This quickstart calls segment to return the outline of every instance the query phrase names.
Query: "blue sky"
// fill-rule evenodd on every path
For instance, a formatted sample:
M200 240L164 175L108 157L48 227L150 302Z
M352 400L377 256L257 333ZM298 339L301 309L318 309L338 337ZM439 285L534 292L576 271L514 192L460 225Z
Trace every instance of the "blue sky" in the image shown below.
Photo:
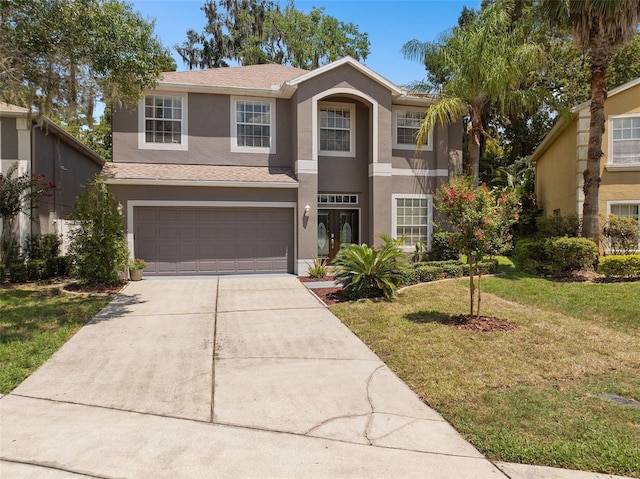
M365 63L369 67L386 78L399 85L424 78L424 68L416 62L405 60L400 51L403 44L414 38L432 41L441 33L456 25L459 14L465 5L470 8L479 9L480 0L302 0L296 0L295 4L298 9L308 12L314 6L325 8L325 13L335 17L344 22L350 22L358 25L359 31L368 33L371 44L371 52ZM165 46L170 48L180 71L186 69L178 56L172 47L186 39L186 31L191 28L201 32L205 24L205 15L200 9L205 0L138 0L132 2L135 9L147 18L155 18L157 34Z

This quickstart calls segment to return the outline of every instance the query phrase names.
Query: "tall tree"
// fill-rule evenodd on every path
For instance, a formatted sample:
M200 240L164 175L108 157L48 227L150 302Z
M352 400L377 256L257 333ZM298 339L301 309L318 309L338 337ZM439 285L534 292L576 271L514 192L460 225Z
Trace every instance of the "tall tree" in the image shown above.
M61 119L63 123L75 121L80 117L85 124L92 126L95 101L101 100L108 104L134 104L145 88L154 87L160 72L176 68L168 50L163 47L153 32L153 24L144 19L128 5L118 0L1 0L0 5L0 64L4 67L0 72L0 99L33 109L38 116L45 115Z
M478 183L481 138L487 137L486 118L492 107L504 114L514 114L538 104L541 93L533 89L520 89L520 85L526 82L543 58L542 50L528 39L529 24L512 22L512 16L518 2L504 0L485 6L477 16L467 15L464 25L455 28L436 42L409 41L402 49L405 57L438 66L440 86L436 91L440 97L439 102L427 111L417 138L418 148L426 141L428 134L438 124L448 124L468 115L470 124L468 144L471 174L474 184Z
M366 33L360 33L356 25L342 22L334 17L324 14L324 9L314 8L307 14L295 8L292 0L283 9L276 3L269 0L207 0L202 8L207 18L207 24L202 34L192 30L187 31L187 39L175 48L189 68L212 68L228 66L232 61L245 65L267 63L287 64L295 67L312 69L347 55L360 59L367 59L370 44Z
M631 41L636 34L640 12L640 0L541 0L541 10L544 18L548 18L555 25L571 27L576 44L588 55L589 62L591 93L591 110L587 158L587 166L583 173L584 183L583 189L585 197L583 207L583 236L599 242L599 232L598 207L600 176L600 160L603 155L602 148L602 137L605 125L604 106L606 98L607 73L614 50Z

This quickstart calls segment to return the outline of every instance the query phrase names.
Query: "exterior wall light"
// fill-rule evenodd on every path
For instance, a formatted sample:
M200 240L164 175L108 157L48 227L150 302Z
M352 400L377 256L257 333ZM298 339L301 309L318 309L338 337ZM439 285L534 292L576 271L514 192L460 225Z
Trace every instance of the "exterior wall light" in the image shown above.
M311 205L307 204L306 205L304 208L304 216L307 217L309 216L310 212L310 206Z

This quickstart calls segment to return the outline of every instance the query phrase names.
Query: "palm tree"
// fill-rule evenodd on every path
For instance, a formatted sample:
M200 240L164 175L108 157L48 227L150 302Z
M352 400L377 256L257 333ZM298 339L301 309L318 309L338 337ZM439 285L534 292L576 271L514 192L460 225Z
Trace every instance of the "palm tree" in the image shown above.
M605 125L604 104L606 97L606 78L613 50L626 44L633 38L637 31L640 12L640 0L542 0L541 7L542 15L558 26L568 26L572 29L575 42L589 57L591 92L591 108L587 157L587 164L583 174L584 181L583 228L582 235L598 243L599 238L598 200L600 179L600 160L603 155L602 148L602 137Z
M512 22L511 14L515 4L508 0L503 0L487 6L475 17L463 25L442 36L438 42L421 42L413 39L402 47L405 58L424 62L427 67L435 66L444 77L439 79L443 84L438 90L439 102L428 110L416 138L418 149L422 146L436 125L447 125L468 115L470 123L468 147L473 181L478 184L481 136L488 136L483 119L491 108L496 108L503 114L517 114L538 104L540 96L539 92L520 87L543 60L543 53L539 46L529 41L524 22Z

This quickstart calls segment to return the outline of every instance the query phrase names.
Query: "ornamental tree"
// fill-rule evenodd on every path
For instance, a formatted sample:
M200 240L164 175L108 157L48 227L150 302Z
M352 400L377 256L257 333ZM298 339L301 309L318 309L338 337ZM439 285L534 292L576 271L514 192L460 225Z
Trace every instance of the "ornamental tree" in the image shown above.
M18 167L18 162L14 162L5 173L0 173L0 215L2 219L2 232L0 236L0 264L6 264L14 247L14 237L13 232L16 218L21 213L32 219L32 210L36 208L43 197L52 196L51 192L56 186L52 183L46 182L43 175L24 173L15 177Z
M474 314L476 288L474 278L478 275L477 316L480 317L482 268L478 265L486 255L495 255L504 252L511 244L510 228L518 217L518 206L515 194L507 191L491 192L485 184L474 188L472 179L468 177L459 177L437 190L435 197L435 206L455 233L451 237L452 245L466 255L470 266L470 315Z

